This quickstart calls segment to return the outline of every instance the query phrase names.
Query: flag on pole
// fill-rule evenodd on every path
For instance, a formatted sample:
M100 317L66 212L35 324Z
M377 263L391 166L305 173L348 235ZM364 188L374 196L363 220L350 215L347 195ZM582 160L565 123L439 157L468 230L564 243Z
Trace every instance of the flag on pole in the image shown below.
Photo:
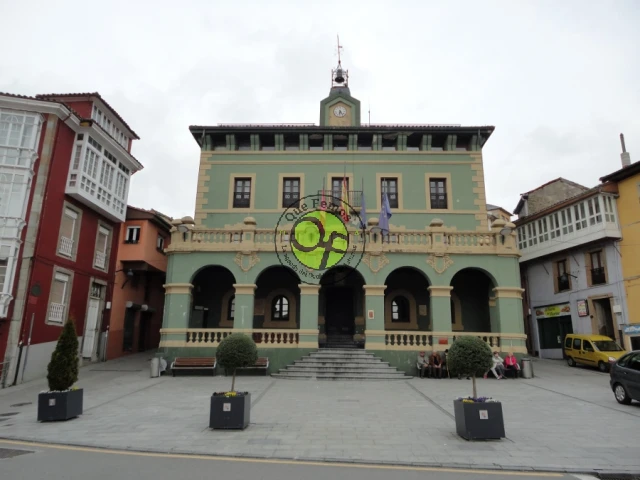
M360 217L361 225L360 225L362 229L366 230L367 223L366 212L366 207L364 189L364 183L362 179L361 205L361 210Z
M349 209L347 200L348 196L346 175L344 178L343 176L342 189L342 217L345 224L348 223L349 217Z
M392 214L386 192L384 192L383 195L382 204L380 213L378 226L384 235L389 233L389 218L391 218Z

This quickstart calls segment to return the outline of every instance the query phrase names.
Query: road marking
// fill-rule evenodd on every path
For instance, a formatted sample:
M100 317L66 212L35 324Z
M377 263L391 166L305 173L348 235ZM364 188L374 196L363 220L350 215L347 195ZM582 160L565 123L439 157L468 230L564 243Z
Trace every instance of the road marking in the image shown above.
M266 459L239 457L227 457L211 455L199 455L164 453L140 452L97 448L50 444L22 441L16 441L5 439L0 439L0 443L62 450L145 457L160 458L192 459L234 462L255 463L287 465L354 468L391 470L465 473L491 475L500 475L559 478L565 474L548 472L531 472L500 470L468 469L463 469L439 467L419 467L392 465L364 464L343 463L337 462L304 461L277 459Z

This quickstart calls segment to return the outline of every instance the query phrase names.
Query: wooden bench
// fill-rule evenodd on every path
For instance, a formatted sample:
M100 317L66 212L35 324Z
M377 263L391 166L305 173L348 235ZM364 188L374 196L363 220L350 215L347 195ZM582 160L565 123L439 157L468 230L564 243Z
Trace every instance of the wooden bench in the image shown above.
M217 363L215 357L176 357L172 363L171 366L172 375L175 377L176 370L210 370L214 376Z
M265 376L266 376L269 366L269 358L267 357L259 357L255 363L251 366L240 368L237 370L257 370L264 371ZM227 375L226 369L225 371L225 375Z

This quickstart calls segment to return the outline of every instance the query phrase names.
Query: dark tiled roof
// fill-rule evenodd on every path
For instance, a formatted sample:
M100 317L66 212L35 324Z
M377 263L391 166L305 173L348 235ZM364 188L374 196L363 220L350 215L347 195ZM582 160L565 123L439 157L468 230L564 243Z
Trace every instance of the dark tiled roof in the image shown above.
M57 101L53 99L45 98L41 98L30 96L25 95L13 94L5 92L0 92L0 96L5 96L10 97L30 100L47 102L49 103L62 104L76 116L80 119L84 118L71 107L67 105L62 102Z
M55 94L40 94L36 95L36 99L53 99L62 98L85 97L95 97L102 101L102 102L130 132L134 135L135 139L140 139L138 135L133 130L110 104L97 92L90 92L86 93L77 93Z
M162 213L154 209L150 209L150 210L138 207L134 207L128 204L127 208L144 214L148 214L149 216L154 217L158 220L165 224L165 227L169 229L171 228L171 222L173 218Z
M600 181L604 182L613 181L615 182L623 180L632 176L640 173L640 161L638 161L633 163L628 166L600 178Z
M292 130L362 130L370 129L372 130L399 129L430 130L464 130L470 132L480 130L488 130L492 132L495 128L494 126L464 126L460 125L424 124L363 124L359 126L321 126L307 123L291 124L219 124L214 126L210 125L190 125L189 129L197 132L203 130L243 130L254 129L275 130L279 129Z

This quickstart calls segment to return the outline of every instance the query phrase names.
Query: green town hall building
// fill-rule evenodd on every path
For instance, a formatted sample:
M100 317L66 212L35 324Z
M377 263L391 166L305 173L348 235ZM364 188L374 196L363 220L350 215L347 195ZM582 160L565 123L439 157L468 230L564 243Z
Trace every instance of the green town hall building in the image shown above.
M458 336L476 335L500 352L526 353L518 257L514 225L498 218L488 226L482 150L495 127L486 126L362 124L360 102L351 96L347 72L337 63L328 97L320 101L319 124L242 124L189 127L201 150L195 216L174 221L168 255L165 307L159 352L170 361L176 357L213 357L220 340L233 331L254 336L260 355L269 358L269 373L274 373L318 348L364 348L399 369L414 375L418 352L444 351Z

